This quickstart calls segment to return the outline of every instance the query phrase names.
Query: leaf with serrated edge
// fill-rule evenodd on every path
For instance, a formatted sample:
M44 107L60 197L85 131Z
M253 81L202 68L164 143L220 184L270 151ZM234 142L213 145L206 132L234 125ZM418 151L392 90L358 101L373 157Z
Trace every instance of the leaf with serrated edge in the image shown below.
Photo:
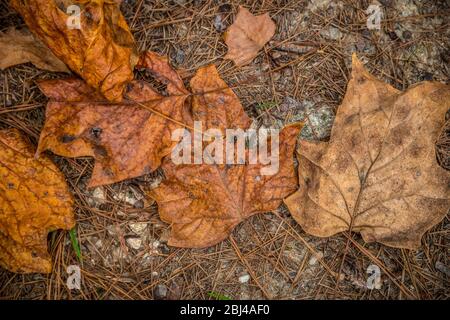
M185 101L189 94L178 75L170 66L167 59L154 53L145 53L140 66L153 72L158 79L167 83L168 96L163 96L154 90L149 83L135 80L128 85L125 100L119 103L111 103L103 98L79 79L47 80L38 82L38 86L50 100L47 106L45 124L41 133L37 155L48 149L59 155L70 157L92 156L96 160L89 186L92 187L116 182L152 172L160 166L162 158L169 154L174 144L170 134L184 122Z
M292 193L297 188L297 179L294 167L293 153L297 136L301 128L300 123L283 129L280 134L279 171L273 175L261 175L262 164L225 165L221 164L174 164L169 156L162 165L166 178L158 187L147 193L157 201L161 219L171 224L172 229L168 245L180 247L205 247L213 245L225 239L237 224L254 214L274 210L282 203L282 199ZM194 120L201 121L205 130L212 128L223 130L227 128L236 128L247 129L250 125L250 120L245 113L236 95L229 89L224 89L226 85L220 78L215 68L211 66L199 70L191 81L191 88L194 94L192 111Z

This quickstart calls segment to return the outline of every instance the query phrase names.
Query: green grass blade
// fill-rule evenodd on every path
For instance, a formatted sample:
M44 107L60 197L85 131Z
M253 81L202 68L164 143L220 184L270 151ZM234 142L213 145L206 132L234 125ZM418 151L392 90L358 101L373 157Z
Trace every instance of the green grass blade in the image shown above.
M69 231L70 238L72 245L72 246L79 261L82 262L83 259L82 258L81 250L79 245L78 240L76 229L76 227L75 227Z
M219 293L212 291L211 291L207 293L209 297L213 298L217 300L231 300L231 298L225 295L223 295Z

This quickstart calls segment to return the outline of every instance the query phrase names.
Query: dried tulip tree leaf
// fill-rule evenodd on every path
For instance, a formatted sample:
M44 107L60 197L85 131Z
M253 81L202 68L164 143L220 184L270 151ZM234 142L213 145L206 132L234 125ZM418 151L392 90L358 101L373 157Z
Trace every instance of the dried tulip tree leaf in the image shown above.
M47 80L38 83L39 87L50 100L47 106L45 124L39 141L38 154L46 150L50 150L58 155L70 157L92 156L96 160L89 186L92 187L116 182L152 172L160 166L162 158L170 152L174 144L170 134L184 122L185 104L188 93L177 73L171 68L166 59L155 54L147 54L146 60L142 62L141 67L147 67L160 79L167 83L168 96L163 96L154 90L149 83L142 81L132 81L127 85L126 99L119 103L108 102L79 79Z
M19 30L11 28L4 33L0 33L0 69L5 69L12 66L30 62L38 68L55 72L69 72L69 71L65 64L54 55L49 48L38 39L33 36L27 29Z
M250 63L257 55L259 50L263 48L266 43L275 35L276 25L267 13L263 15L255 16L242 6L241 5L235 21L225 33L225 42L228 47L228 52L225 57L225 59L233 60L237 66L243 66Z
M48 232L60 229L69 230L75 226L73 207L73 200L63 176L49 158L34 159L34 151L32 147L20 132L15 129L0 130L0 266L13 272L28 273L34 272L45 273L51 272L52 267L51 258L47 250L47 238Z
M137 59L134 39L125 20L120 11L119 6L121 1L90 0L76 0L72 1L60 0L11 0L10 4L23 18L29 29L47 45L57 57L63 61L70 69L80 75L88 84L99 92L110 101L121 101L125 85L133 79L133 69ZM80 13L79 17L80 27L76 27L77 21L76 10L74 15L66 13L70 5L78 6Z
M327 237L346 230L359 231L366 242L376 241L392 247L413 249L419 247L422 235L443 219L450 206L450 173L441 168L436 161L435 143L444 122L445 113L450 107L450 91L448 86L435 82L423 82L402 93L369 74L354 54L352 75L343 103L339 108L329 143L301 141L298 149L300 190L285 200L291 213L306 232L316 236Z
M157 188L148 191L148 195L157 201L161 219L172 226L169 245L180 247L199 248L213 245L225 239L237 224L254 214L274 210L282 203L282 199L294 192L297 187L297 179L294 166L293 156L296 140L302 125L298 124L284 128L280 134L279 171L272 175L261 175L262 164L237 164L233 165L217 164L175 164L170 157L166 158L162 165L166 178ZM218 72L211 66L198 71L191 81L191 87L194 94L192 111L194 120L202 122L203 130L216 129L222 131L227 128L246 129L250 126L250 120L246 115L237 97L218 76L211 77Z

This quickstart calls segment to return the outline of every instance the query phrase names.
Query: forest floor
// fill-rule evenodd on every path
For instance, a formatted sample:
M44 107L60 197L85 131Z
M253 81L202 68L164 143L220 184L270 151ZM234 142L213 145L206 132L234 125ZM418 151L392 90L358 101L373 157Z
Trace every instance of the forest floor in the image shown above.
M229 239L207 249L180 249L166 245L169 226L160 220L155 203L143 197L142 186L160 183L162 174L158 173L91 190L85 186L94 166L91 158L69 159L50 155L65 175L76 198L77 237L81 248L81 262L74 251L68 232L54 232L48 237L55 268L51 274L20 275L0 270L0 299L325 299L450 299L450 216L424 235L421 248L415 251L395 249L378 244L365 244L358 234L353 234L350 242L344 234L322 239L307 235L290 215L285 207L247 219L236 228ZM450 4L444 0L379 0L383 14L381 30L368 30L366 10L372 1L286 0L243 1L195 0L124 0L121 7L141 50L152 50L168 56L173 66L180 70L184 80L188 81L197 68L214 63L224 80L235 90L248 114L261 125L278 126L291 121L306 120L303 138L323 140L328 138L335 113L344 95L350 71L351 53L355 51L374 75L402 90L424 80L450 81ZM64 76L40 70L29 63L0 71L0 128L19 128L36 144L43 124L46 99L34 83L37 79ZM269 13L277 25L276 34L250 65L239 68L223 58L227 49L223 40L223 32L233 21L240 4L255 14ZM12 27L24 27L23 21L8 5L6 0L0 0L0 32ZM82 290L69 290L66 284L68 265L80 265L82 272ZM381 289L367 289L368 268L372 264L381 269ZM138 72L138 78L146 75Z

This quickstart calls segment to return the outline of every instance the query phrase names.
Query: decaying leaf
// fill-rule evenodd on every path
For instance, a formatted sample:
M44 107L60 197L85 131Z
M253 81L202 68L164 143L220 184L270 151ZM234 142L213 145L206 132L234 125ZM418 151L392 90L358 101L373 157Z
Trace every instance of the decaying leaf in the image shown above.
M111 1L99 0L92 1L88 0L76 0L72 1L60 0L11 0L10 4L22 16L30 30L42 40L52 51L58 57L72 70L78 74L92 87L97 90L110 101L121 101L125 84L133 79L133 69L137 59L134 39L125 20L120 11L119 6L121 1L115 0ZM80 24L78 29L76 11L66 12L70 5L79 7Z
M43 44L40 40L36 38L26 29L20 30L10 28L4 33L0 33L0 69L4 69L16 65L30 62L38 68L55 72L69 72L69 71L65 64L54 55L47 46Z
M240 6L239 12L235 21L225 33L225 41L228 47L228 52L224 59L232 59L237 66L242 66L251 62L256 56L259 50L263 48L266 43L272 38L275 33L276 28L275 24L267 13L263 15L255 16L244 7Z
M300 189L285 201L294 217L307 233L324 238L346 230L359 231L366 242L377 241L393 247L417 249L424 233L444 218L450 206L450 173L441 168L436 161L435 143L444 122L445 113L450 107L450 90L448 86L434 82L423 82L402 93L369 74L354 55L352 75L343 103L338 110L330 141L326 143L301 142L298 149Z
M52 267L51 258L47 250L47 236L48 232L59 229L70 229L74 226L73 199L69 191L64 178L55 165L46 157L34 159L34 152L31 146L16 129L0 130L0 266L14 272L27 273L31 272L50 273Z
M301 128L299 124L284 128L280 134L279 171L272 175L262 175L260 169L265 165L259 164L200 164L175 164L170 157L166 158L162 165L166 178L157 188L150 190L148 194L157 201L161 219L171 224L172 228L169 245L181 247L204 247L214 245L227 237L236 225L254 214L274 210L281 204L283 198L294 192L298 184L293 161L293 153L297 136ZM223 90L225 83L217 77L211 77L216 71L212 66L198 71L191 81L191 87L194 93L192 112L194 120L202 122L203 130L215 128L222 131L226 128L247 129L250 123L238 99L230 89Z
M140 67L146 67L160 80L167 83L168 96L163 96L154 90L149 83L134 80L127 86L126 99L120 103L110 103L95 92L80 79L50 80L38 82L39 87L50 100L46 110L46 121L39 140L38 154L48 149L59 155L69 157L92 156L96 161L89 187L108 184L149 173L160 166L161 159L170 152L174 143L171 139L171 133L184 122L185 103L188 93L177 73L171 68L166 59L153 53L146 53L140 62Z

